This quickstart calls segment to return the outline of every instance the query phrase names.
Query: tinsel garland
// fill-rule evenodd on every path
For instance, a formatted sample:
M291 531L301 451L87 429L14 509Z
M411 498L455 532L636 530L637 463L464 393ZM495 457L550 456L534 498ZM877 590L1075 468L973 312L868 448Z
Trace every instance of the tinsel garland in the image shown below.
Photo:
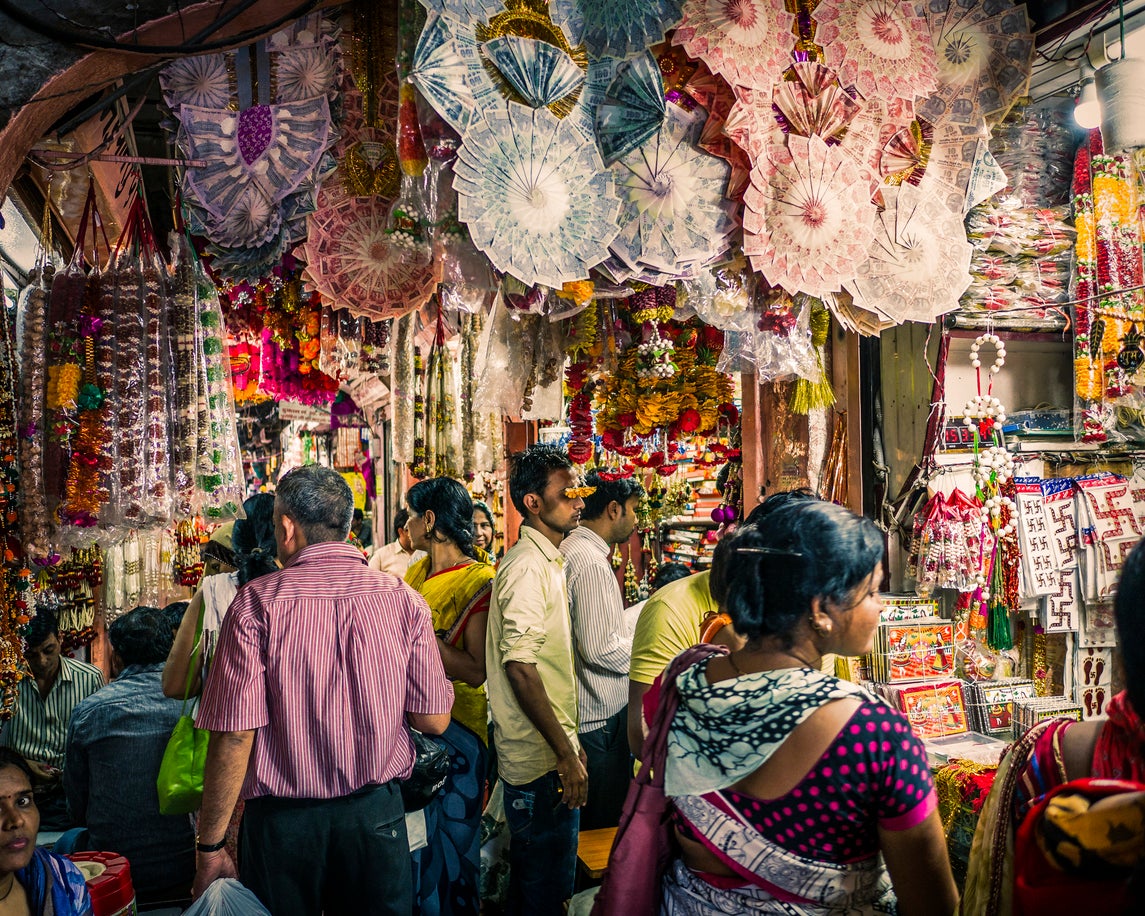
M426 439L426 376L425 367L420 348L415 346L413 352L414 390L413 431L413 461L410 471L411 475L420 480L426 478L430 473L427 464Z
M50 552L49 514L44 478L44 438L48 433L45 421L45 397L47 381L48 351L47 319L49 292L55 267L43 256L33 270L21 313L23 318L20 358L22 369L20 381L20 435L21 489L23 496L22 537L25 553L31 558L45 558Z
M414 405L416 381L414 371L414 337L416 314L411 314L394 320L393 351L390 385L392 418L392 459L397 464L411 464L414 459Z
M21 526L18 499L20 481L17 402L18 380L15 346L5 307L0 315L0 549L0 671L0 721L9 718L14 710L17 683L26 673L22 657L23 645L19 634L20 628L28 623L32 576L20 545ZM3 278L0 276L0 300L3 300Z
M146 415L147 401L146 348L147 320L141 286L143 270L142 255L135 253L122 255L119 261L117 291L115 402L119 434L117 468L121 519L130 527L142 526L147 520L145 506L146 476Z
M168 328L170 334L173 365L174 390L171 400L171 445L173 513L176 517L185 517L191 514L194 502L195 484L195 467L198 444L198 402L197 335L195 256L185 235L173 232L170 239L175 261L169 299Z
M791 409L794 413L806 415L817 409L824 409L833 405L836 399L830 380L827 375L823 357L824 348L828 340L831 323L831 312L820 303L814 307L809 303L803 306L812 309L810 317L811 342L814 350L818 375L815 381L801 376L796 380L792 395Z

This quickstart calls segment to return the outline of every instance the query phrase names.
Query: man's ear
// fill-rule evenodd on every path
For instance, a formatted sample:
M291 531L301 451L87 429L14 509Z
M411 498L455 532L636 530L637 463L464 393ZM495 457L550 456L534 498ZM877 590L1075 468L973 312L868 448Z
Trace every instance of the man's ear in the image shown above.
M625 513L625 506L618 501L614 500L608 504L607 509L608 517L612 520L616 520L622 517Z
M536 493L528 493L523 496L523 501L529 513L535 515L539 515L543 507L542 501L540 495Z
M298 530L296 522L288 515L284 514L281 517L281 523L283 528L284 544L288 546L294 542Z

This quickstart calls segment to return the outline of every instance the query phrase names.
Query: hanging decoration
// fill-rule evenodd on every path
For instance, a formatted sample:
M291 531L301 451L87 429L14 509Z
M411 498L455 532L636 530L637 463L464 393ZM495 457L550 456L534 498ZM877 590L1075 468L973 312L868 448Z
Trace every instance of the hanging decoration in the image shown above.
M683 19L672 38L673 44L683 47L690 56L704 61L712 71L724 77L729 84L769 90L791 62L792 28L796 18L786 10L784 0L684 0Z
M813 9L812 16L816 23L815 40L823 49L823 58L827 65L837 72L842 83L853 87L865 98L875 97L890 101L901 99L908 101L928 96L937 89L937 65L934 46L926 18L905 0L822 0Z
M745 193L744 250L757 270L773 285L818 296L839 290L843 281L850 280L864 260L872 238L875 209L853 162L819 138L790 136L784 146L772 145L752 172L751 185Z
M574 41L583 43L593 58L610 57L624 59L664 40L665 34L679 23L682 15L682 0L551 0L549 5L554 22L562 26Z
M596 136L605 164L610 166L619 159L642 145L659 131L667 113L663 80L658 62L652 52L646 52L620 65L600 104L596 109L595 122Z
M620 208L610 178L597 151L572 124L557 119L548 110L509 105L507 110L484 111L465 134L455 167L454 187L457 192L459 218L468 226L475 245L488 256L495 266L529 285L540 283L554 287L586 277L589 269L607 257L608 247L619 231L616 220Z
M874 236L867 258L860 263L855 278L842 282L860 307L879 314L897 323L908 321L930 323L944 313L958 308L960 298L972 280L969 271L972 248L967 239L960 212L953 212L940 200L909 185L883 188L885 207L874 222Z
M723 196L730 170L727 163L700 150L695 145L704 122L698 115L686 115L674 107L654 137L621 159L611 168L622 203L619 219L620 231L610 248L641 281L662 283L677 277L694 275L699 268L723 256L730 246L730 235L736 227L732 204Z
M559 47L540 40L510 34L493 38L483 43L482 54L502 82L501 91L506 98L533 108L547 107L555 115L562 118L570 114L578 101L587 68L587 60L574 49L579 61Z

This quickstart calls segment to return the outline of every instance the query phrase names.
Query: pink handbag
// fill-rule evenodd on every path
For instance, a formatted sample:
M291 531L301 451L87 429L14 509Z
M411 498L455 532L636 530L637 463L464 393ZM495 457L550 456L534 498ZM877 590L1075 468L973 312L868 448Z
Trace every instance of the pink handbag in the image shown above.
M642 766L629 788L600 890L594 901L592 916L650 916L659 912L662 895L662 879L675 853L673 840L670 805L664 791L664 777L668 732L679 702L675 680L680 671L714 655L727 654L727 647L699 645L686 650L673 661L662 679L659 702L642 749Z

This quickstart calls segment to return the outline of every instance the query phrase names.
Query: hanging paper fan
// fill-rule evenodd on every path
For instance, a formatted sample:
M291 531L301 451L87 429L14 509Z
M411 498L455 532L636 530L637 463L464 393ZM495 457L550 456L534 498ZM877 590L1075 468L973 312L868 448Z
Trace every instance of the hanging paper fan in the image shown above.
M683 47L690 56L703 60L713 72L721 74L730 84L769 90L791 61L791 48L794 42L792 27L796 17L786 11L784 0L685 0L683 7L684 18L672 39L673 43Z
M200 56L177 59L163 68L159 75L160 83L166 104L175 112L183 103L204 108L221 109L226 107L231 100L231 90L227 67L227 57L222 54L209 54Z
M274 72L276 87L276 102L300 101L320 95L330 95L336 92L341 78L340 51L337 42L324 42L313 44L287 47L274 55Z
M969 270L972 247L966 237L961 210L951 211L941 200L910 185L884 189L885 208L875 221L875 232L868 258L860 264L856 276L843 284L854 297L856 305L899 323L910 321L929 323L959 306L959 299L971 282Z
M729 162L731 169L725 194L730 199L738 199L748 183L752 163L746 154L725 132L727 118L736 100L735 94L723 78L712 74L701 62L695 76L685 85L685 92L700 104L707 111L707 120L696 144L702 149Z
M502 11L505 5L503 0L419 0L422 6L431 13L443 13L461 21L474 20L487 21Z
M936 127L924 118L916 118L885 140L879 155L879 172L884 183L891 185L911 185L942 198L950 209L960 212L965 209L965 198L982 136L976 127L961 127L952 123Z
M789 136L785 144L771 145L753 168L750 187L744 193L744 252L773 286L781 286L790 293L803 292L816 296L839 289L842 281L850 279L865 258L870 243L875 209L869 198L867 183L861 179L857 167L843 152L817 137Z
M605 99L605 95L615 78L619 63L615 58L605 58L589 59L587 73L577 102L572 111L565 120L576 125L592 142L596 142L596 112Z
M774 116L770 91L739 86L734 86L735 101L727 115L724 132L748 157L754 164L769 146L777 143L781 144L784 135Z
M822 0L811 14L817 24L814 40L822 47L825 63L836 71L842 85L853 86L864 98L877 97L889 101L900 98L908 101L927 96L937 88L937 65L926 19L907 0Z
M380 320L404 315L421 307L429 301L441 279L441 263L434 258L431 247L407 232L390 228L389 202L379 198L348 198L339 203L310 214L308 235L303 250L307 273L316 288L338 309L348 309L354 316Z
M483 53L519 98L532 108L549 107L559 116L569 113L576 101L586 72L567 54L559 48L542 41L511 35L490 39L483 46Z
M1016 100L1027 92L1035 46L1025 5L1015 5L1009 0L964 0L958 3L931 3L924 7L936 54L939 84L937 90L918 106L918 113L934 124L949 123L970 126L983 116L991 125L1001 120Z
M511 105L481 112L464 135L455 168L454 187L458 194L458 218L468 225L474 244L487 255L496 267L528 285L543 284L552 287L587 277L589 269L607 256L608 245L618 232L616 218L619 208L612 181L594 145L574 124L559 120L547 110Z
M666 33L681 21L681 0L551 0L549 5L554 22L564 27L573 41L584 44L593 57L608 56L622 58L642 51L662 41Z
M641 55L619 65L616 75L596 112L596 135L605 164L611 164L655 135L664 121L666 109L663 80L655 56L648 51Z
M463 132L473 116L487 106L501 103L498 90L483 66L479 44L471 26L442 15L430 15L415 46L409 77L436 112L457 131Z
M696 148L696 142L703 125L702 112L686 114L673 106L657 135L611 167L622 203L619 220L620 230L610 249L633 269L661 273L663 283L705 264L727 251L735 225L731 203L723 196L730 170L727 163Z
M818 135L829 143L837 143L859 111L860 105L840 88L832 71L823 65L812 62L797 62L792 67L796 80L782 80L773 87L772 102L778 124L785 132L802 136Z

